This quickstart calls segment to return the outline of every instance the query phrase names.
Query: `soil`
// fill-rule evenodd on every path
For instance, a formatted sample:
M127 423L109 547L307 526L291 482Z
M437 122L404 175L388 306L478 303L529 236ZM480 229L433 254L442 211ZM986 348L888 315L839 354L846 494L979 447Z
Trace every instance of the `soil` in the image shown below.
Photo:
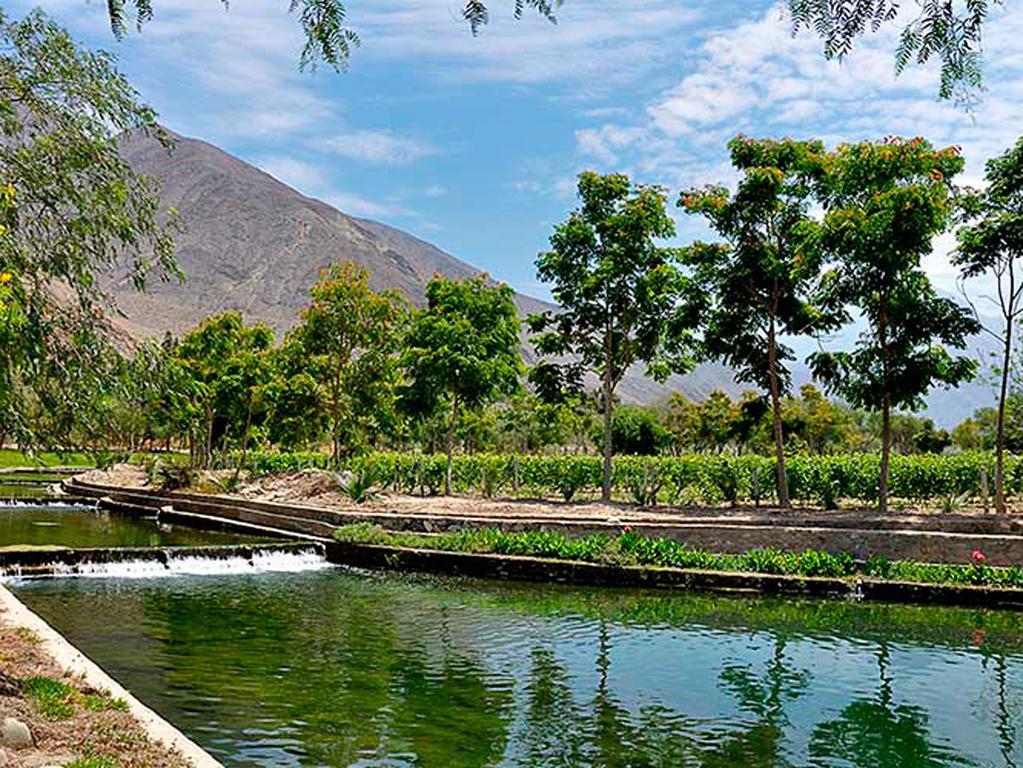
M11 626L0 611L0 720L11 716L27 725L33 736L35 746L17 751L0 748L0 768L40 768L67 765L86 758L113 758L119 768L184 768L190 764L179 755L150 740L141 726L130 714L111 708L96 711L83 705L84 697L100 694L77 678L66 675L55 662L43 653L38 638L22 628ZM75 701L73 715L62 719L47 719L40 714L35 703L20 693L17 682L43 676L70 685L78 693L71 696Z

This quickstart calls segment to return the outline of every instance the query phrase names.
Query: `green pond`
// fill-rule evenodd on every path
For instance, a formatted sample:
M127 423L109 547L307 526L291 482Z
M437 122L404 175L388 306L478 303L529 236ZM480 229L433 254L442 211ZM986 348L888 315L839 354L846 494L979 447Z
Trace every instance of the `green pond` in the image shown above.
M326 766L456 768L484 766L619 767L861 766L866 767L1023 766L1023 614L1008 612L605 590L367 573L334 568L300 573L144 579L62 579L16 584L19 596L145 701L229 766Z
M166 547L248 543L259 539L221 530L202 530L186 526L158 522L154 517L139 517L114 513L82 505L61 504L55 501L37 500L33 503L21 502L0 503L0 548L18 545L49 545L82 548L105 547Z

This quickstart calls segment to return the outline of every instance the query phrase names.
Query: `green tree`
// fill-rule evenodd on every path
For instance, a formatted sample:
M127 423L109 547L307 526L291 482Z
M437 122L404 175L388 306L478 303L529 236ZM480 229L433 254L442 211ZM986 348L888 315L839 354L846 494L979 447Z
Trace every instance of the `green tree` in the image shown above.
M896 72L901 73L911 63L923 64L936 59L940 64L939 94L942 98L969 97L982 83L981 57L983 28L993 3L989 0L971 0L962 4L947 0L923 0L917 3L918 11L901 30L895 54ZM824 43L824 54L829 59L843 59L852 49L857 38L905 18L899 11L903 5L899 0L859 0L837 3L832 0L789 0L788 4L795 30L808 29L818 35Z
M83 50L66 32L37 10L17 22L0 12L0 168L4 168L0 192L0 343L0 431L22 444L69 444L69 420L25 419L33 402L72 414L85 412L85 379L103 364L110 325L98 276L116 265L126 264L130 278L140 289L152 270L176 274L170 227L162 223L154 182L133 172L118 151L117 135L125 131L146 131L166 142L152 111L117 70L110 56Z
M1023 275L1018 274L1023 256L1023 138L1010 150L988 161L985 176L987 185L983 191L969 190L961 198L960 203L967 223L957 231L958 246L952 255L953 264L959 266L964 279L990 275L996 280L998 303L1003 322L1001 330L989 332L1001 341L1002 349L995 445L995 507L997 512L1004 513L1006 508L1004 482L1005 418L1006 402L1009 390L1014 323L1023 311Z
M333 464L338 467L343 456L369 444L376 433L390 429L394 421L399 347L407 316L407 304L397 291L377 292L369 288L367 271L355 264L348 262L326 269L310 290L311 304L301 312L301 324L289 334L288 343L301 347L306 364L306 370L316 381L321 391L331 435Z
M177 347L177 356L187 376L190 454L193 465L208 467L215 448L232 436L247 444L257 389L265 383L265 365L256 357L270 350L274 339L273 332L263 324L244 325L240 312L226 312L208 318L182 338Z
M402 396L406 409L413 414L430 415L443 408L448 412L446 450L445 494L451 494L452 458L461 409L476 408L520 390L523 367L519 350L519 321L512 290L506 284L491 285L484 274L471 279L451 280L435 274L426 287L427 306L414 313L405 345L404 363L409 379Z
M769 394L773 421L778 501L781 507L791 507L785 464L782 399L791 386L790 364L795 353L779 339L824 332L836 328L843 318L837 312L823 312L814 302L822 262L816 245L817 223L809 214L815 180L821 175L824 147L818 141L756 140L740 135L728 143L733 165L743 175L733 195L719 186L684 191L678 204L688 213L703 215L724 243L698 242L683 250L683 262L692 268L694 280L705 295L708 309L703 315L702 357L721 360L735 369L739 380L757 385Z
M684 372L691 367L690 347L693 318L691 303L679 299L689 292L689 284L675 264L676 251L656 242L674 235L674 224L666 210L665 193L661 188L634 184L624 174L601 175L588 171L579 175L578 190L582 205L556 227L550 240L551 250L540 254L536 261L539 279L551 285L552 295L561 308L530 317L536 351L544 358L531 372L531 380L547 400L582 390L584 371L596 373L601 383L604 470L602 498L610 501L612 442L611 428L616 386L633 363L644 362L650 375L661 381L673 372Z
M611 430L613 451L617 454L638 455L655 455L660 453L672 444L672 436L660 422L657 412L651 408L638 405L626 405L616 408L612 419ZM599 443L602 438L602 429L598 426L593 437L594 443Z
M867 325L852 351L818 351L810 359L814 373L829 391L839 394L854 406L882 413L882 454L879 484L880 510L887 511L890 446L890 418L892 409L919 407L923 396L935 385L954 386L973 377L977 364L966 357L953 357L943 345L960 348L979 327L967 311L952 300L938 296L920 267L921 258L931 252L933 237L945 230L951 211L951 180L964 166L956 148L936 150L924 139L889 138L883 141L841 145L827 160L827 171L820 190L826 209L821 240L827 254L838 265L824 277L833 304L854 306Z

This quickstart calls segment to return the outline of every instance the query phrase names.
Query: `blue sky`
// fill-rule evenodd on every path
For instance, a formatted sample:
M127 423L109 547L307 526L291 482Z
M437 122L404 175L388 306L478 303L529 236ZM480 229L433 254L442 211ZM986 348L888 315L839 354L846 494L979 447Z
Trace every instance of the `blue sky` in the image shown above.
M897 79L893 72L894 29L869 37L844 65L823 60L817 39L792 35L782 7L768 2L649 0L565 0L556 27L534 17L513 21L510 0L492 0L492 24L474 39L458 17L459 0L349 0L350 23L363 37L348 74L298 72L299 27L287 14L287 0L234 0L226 12L218 0L154 0L156 19L121 43L109 36L104 3L60 0L42 6L81 40L117 54L122 69L173 130L218 144L310 195L324 199L344 211L393 224L432 242L529 294L547 295L535 281L533 262L553 226L573 207L574 177L581 169L625 170L641 181L665 184L675 193L683 186L732 180L724 145L732 135L819 137L830 143L895 134L926 136L936 143L961 145L969 163L963 180L978 182L985 158L1015 142L1023 127L1023 5L995 6L985 37L987 90L972 114L937 100L934 68L911 69ZM940 288L955 287L943 240L926 266ZM698 233L692 222L682 220L681 237Z

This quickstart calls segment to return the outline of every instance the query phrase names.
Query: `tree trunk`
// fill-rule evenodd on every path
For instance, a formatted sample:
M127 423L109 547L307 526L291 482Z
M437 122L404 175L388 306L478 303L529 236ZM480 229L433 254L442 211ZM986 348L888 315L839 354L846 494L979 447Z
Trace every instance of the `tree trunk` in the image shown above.
M603 417L603 463L602 498L603 502L609 502L611 498L612 450L611 428L612 424L612 397L613 393L610 355L607 355L603 379L602 394L604 410Z
M1006 320L1006 330L1004 339L1003 362L1001 377L997 416L996 439L995 488L995 512L1003 515L1006 511L1004 487L1004 473L1005 409L1009 376L1010 359L1012 344L1012 317L1008 316Z
M880 301L879 313L878 340L882 356L883 380L882 411L882 452L879 483L879 514L886 514L888 510L888 488L890 449L891 445L890 422L891 399L890 386L890 354L887 341L887 297L883 296Z
M888 485L890 450L890 395L885 391L882 401L882 452L879 485L879 511L882 515L888 512Z
M791 508L785 462L784 441L781 410L780 388L777 374L776 353L776 330L773 318L769 325L768 358L771 403L773 418L773 427L776 457L776 481L779 506L786 509Z
M446 442L445 495L451 495L452 488L453 449L455 441L457 421L457 411L458 395L455 391L452 396L451 410Z

